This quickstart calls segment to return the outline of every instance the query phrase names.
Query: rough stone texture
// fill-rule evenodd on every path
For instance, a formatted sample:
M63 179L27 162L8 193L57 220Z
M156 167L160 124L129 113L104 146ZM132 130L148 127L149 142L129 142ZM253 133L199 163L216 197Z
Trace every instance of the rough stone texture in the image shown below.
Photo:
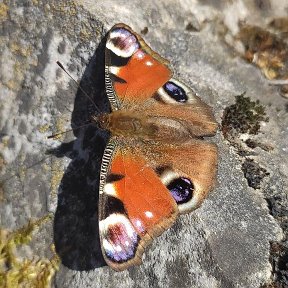
M170 1L124 1L58 1L22 0L4 3L0 7L0 27L1 67L0 76L1 180L0 209L1 227L12 230L22 226L32 218L39 218L50 211L55 212L54 222L40 233L26 251L26 256L49 254L49 245L54 241L63 263L53 282L56 287L260 287L273 279L272 267L269 261L270 241L281 241L284 234L278 222L270 214L276 217L274 197L279 196L283 207L287 202L288 150L288 133L287 100L280 97L277 87L270 85L258 69L240 58L226 45L219 28L226 27L232 36L238 32L238 21L246 21L251 24L264 25L273 17L286 15L288 7L287 1L198 1L194 0ZM90 127L75 130L74 135L70 132L59 139L46 139L47 135L85 124L93 111L93 107L67 76L54 63L60 60L101 108L106 112L109 108L104 92L103 77L103 50L104 36L111 26L122 21L137 31L146 31L145 38L152 48L171 61L176 75L189 85L193 86L202 98L213 106L219 124L224 108L236 102L234 96L244 93L254 100L258 99L265 106L269 122L263 123L256 139L273 147L272 152L256 147L251 153L255 161L269 172L257 191L249 187L241 169L243 160L234 147L219 132L215 140L219 148L219 162L218 185L205 202L203 206L193 213L180 217L172 228L154 241L143 257L143 265L118 273L106 267L98 268L104 264L99 249L97 215L97 189L100 160L108 135ZM269 210L265 198L269 199Z

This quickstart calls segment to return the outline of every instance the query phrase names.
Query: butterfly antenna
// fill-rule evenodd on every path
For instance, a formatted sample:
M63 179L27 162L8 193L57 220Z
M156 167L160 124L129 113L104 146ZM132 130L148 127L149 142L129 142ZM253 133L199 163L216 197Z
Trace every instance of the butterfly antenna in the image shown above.
M69 132L77 130L84 127L88 126L92 124L92 122L88 122L90 123L87 123L83 125L77 127L73 129L71 129L61 132L47 136L47 139L49 139L57 137L63 134L65 134Z
M61 62L58 61L56 62L59 67L70 77L70 80L71 78L76 85L78 89L79 88L89 100L93 105L98 113L101 113L100 109L98 107L90 96L85 91L81 86L67 71L61 63Z

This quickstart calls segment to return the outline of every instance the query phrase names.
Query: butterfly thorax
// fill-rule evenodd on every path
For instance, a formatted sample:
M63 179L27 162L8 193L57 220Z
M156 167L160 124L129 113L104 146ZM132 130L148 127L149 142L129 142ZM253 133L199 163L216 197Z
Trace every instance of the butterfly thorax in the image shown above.
M93 121L95 121L101 129L109 130L113 136L120 136L128 138L159 141L169 143L176 143L180 141L186 141L191 139L191 133L180 123L174 120L168 119L161 117L150 115L144 112L125 110L118 110L108 114L100 114L99 116L93 117Z
M141 117L139 114L128 111L115 111L109 114L101 114L95 119L95 116L93 119L96 120L98 124L101 129L109 130L114 136L124 136L124 137L153 139L157 134L157 127L153 123L149 123L145 117Z

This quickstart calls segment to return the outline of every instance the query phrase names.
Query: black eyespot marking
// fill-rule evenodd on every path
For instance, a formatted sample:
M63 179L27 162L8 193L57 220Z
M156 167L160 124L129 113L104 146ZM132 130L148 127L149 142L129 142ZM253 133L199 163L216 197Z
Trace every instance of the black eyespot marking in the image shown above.
M120 180L124 178L125 176L121 174L116 174L110 173L112 174L107 175L106 179L106 183L112 183Z
M170 81L169 81L165 83L163 87L166 93L172 98L176 101L182 103L183 103L187 102L188 98L186 93L183 88L182 88L174 83Z
M108 75L110 75L110 79L114 82L123 83L127 83L125 80L119 77L118 76L111 73Z
M130 57L126 58L116 55L113 51L109 50L110 52L109 56L110 66L120 67L123 66L127 65L127 64L130 59Z
M193 196L194 186L190 179L182 177L175 179L171 182L169 184L167 187L170 191L177 204L181 204L189 202L192 198Z
M162 165L164 166L160 166L156 167L155 172L156 172L158 176L160 176L167 170L172 170L172 169L171 167L167 165Z
M124 206L121 200L118 199L112 196L104 195L100 196L103 197L107 197L105 201L104 199L105 207L106 208L101 211L105 212L107 213L102 213L101 218L104 219L106 218L110 215L114 213L118 213L126 215L127 214Z

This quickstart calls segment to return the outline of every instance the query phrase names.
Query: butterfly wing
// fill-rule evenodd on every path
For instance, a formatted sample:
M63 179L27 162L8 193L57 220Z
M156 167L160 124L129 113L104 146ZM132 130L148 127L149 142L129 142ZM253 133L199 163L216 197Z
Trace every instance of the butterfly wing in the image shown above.
M210 106L209 106L199 98L193 90L183 83L178 80L172 78L156 91L151 99L145 104L139 107L145 107L141 113L143 117L155 119L156 123L161 123L158 128L158 130L165 129L166 125L174 126L168 123L173 122L175 126L180 125L187 133L192 138L196 138L206 136L212 136L216 133L218 126Z
M186 213L197 208L202 202L206 195L214 186L217 162L217 150L215 145L198 140L194 140L181 145L157 143L153 145L140 143L122 143L112 138L106 148L102 162L100 188L100 237L103 256L108 265L114 269L120 271L141 263L141 257L145 248L150 242L173 224L178 213Z
M100 238L103 256L107 264L114 269L118 271L126 269L131 266L136 265L141 263L141 256L144 252L144 248L151 242L152 238L156 237L171 226L176 218L178 211L177 205L169 191L161 181L158 175L148 164L140 151L136 151L135 148L119 147L116 141L112 138L106 147L102 162L100 186L100 212L99 216Z
M170 192L172 196L177 204L180 213L187 213L199 207L209 192L214 188L217 170L217 148L215 144L209 143L199 140L193 139L184 143L176 144L154 143L154 144L143 143L140 147L149 166L156 172L162 182Z
M107 94L113 110L130 110L138 112L147 118L154 118L158 125L163 126L158 128L165 130L165 125L178 127L180 125L185 128L192 137L209 136L214 135L218 126L213 115L211 108L198 97L195 94L189 87L172 77L172 73L168 66L168 61L163 58L155 52L146 44L142 38L129 27L123 24L117 24L109 32L106 45L105 58L105 77ZM174 121L174 125L170 123Z
M123 107L123 103L129 103L137 101L144 101L152 96L158 88L171 78L172 72L167 66L168 62L158 54L150 49L150 48L139 35L132 31L130 27L124 24L116 24L110 31L107 38L105 56L105 77L107 94L113 110L117 110Z

